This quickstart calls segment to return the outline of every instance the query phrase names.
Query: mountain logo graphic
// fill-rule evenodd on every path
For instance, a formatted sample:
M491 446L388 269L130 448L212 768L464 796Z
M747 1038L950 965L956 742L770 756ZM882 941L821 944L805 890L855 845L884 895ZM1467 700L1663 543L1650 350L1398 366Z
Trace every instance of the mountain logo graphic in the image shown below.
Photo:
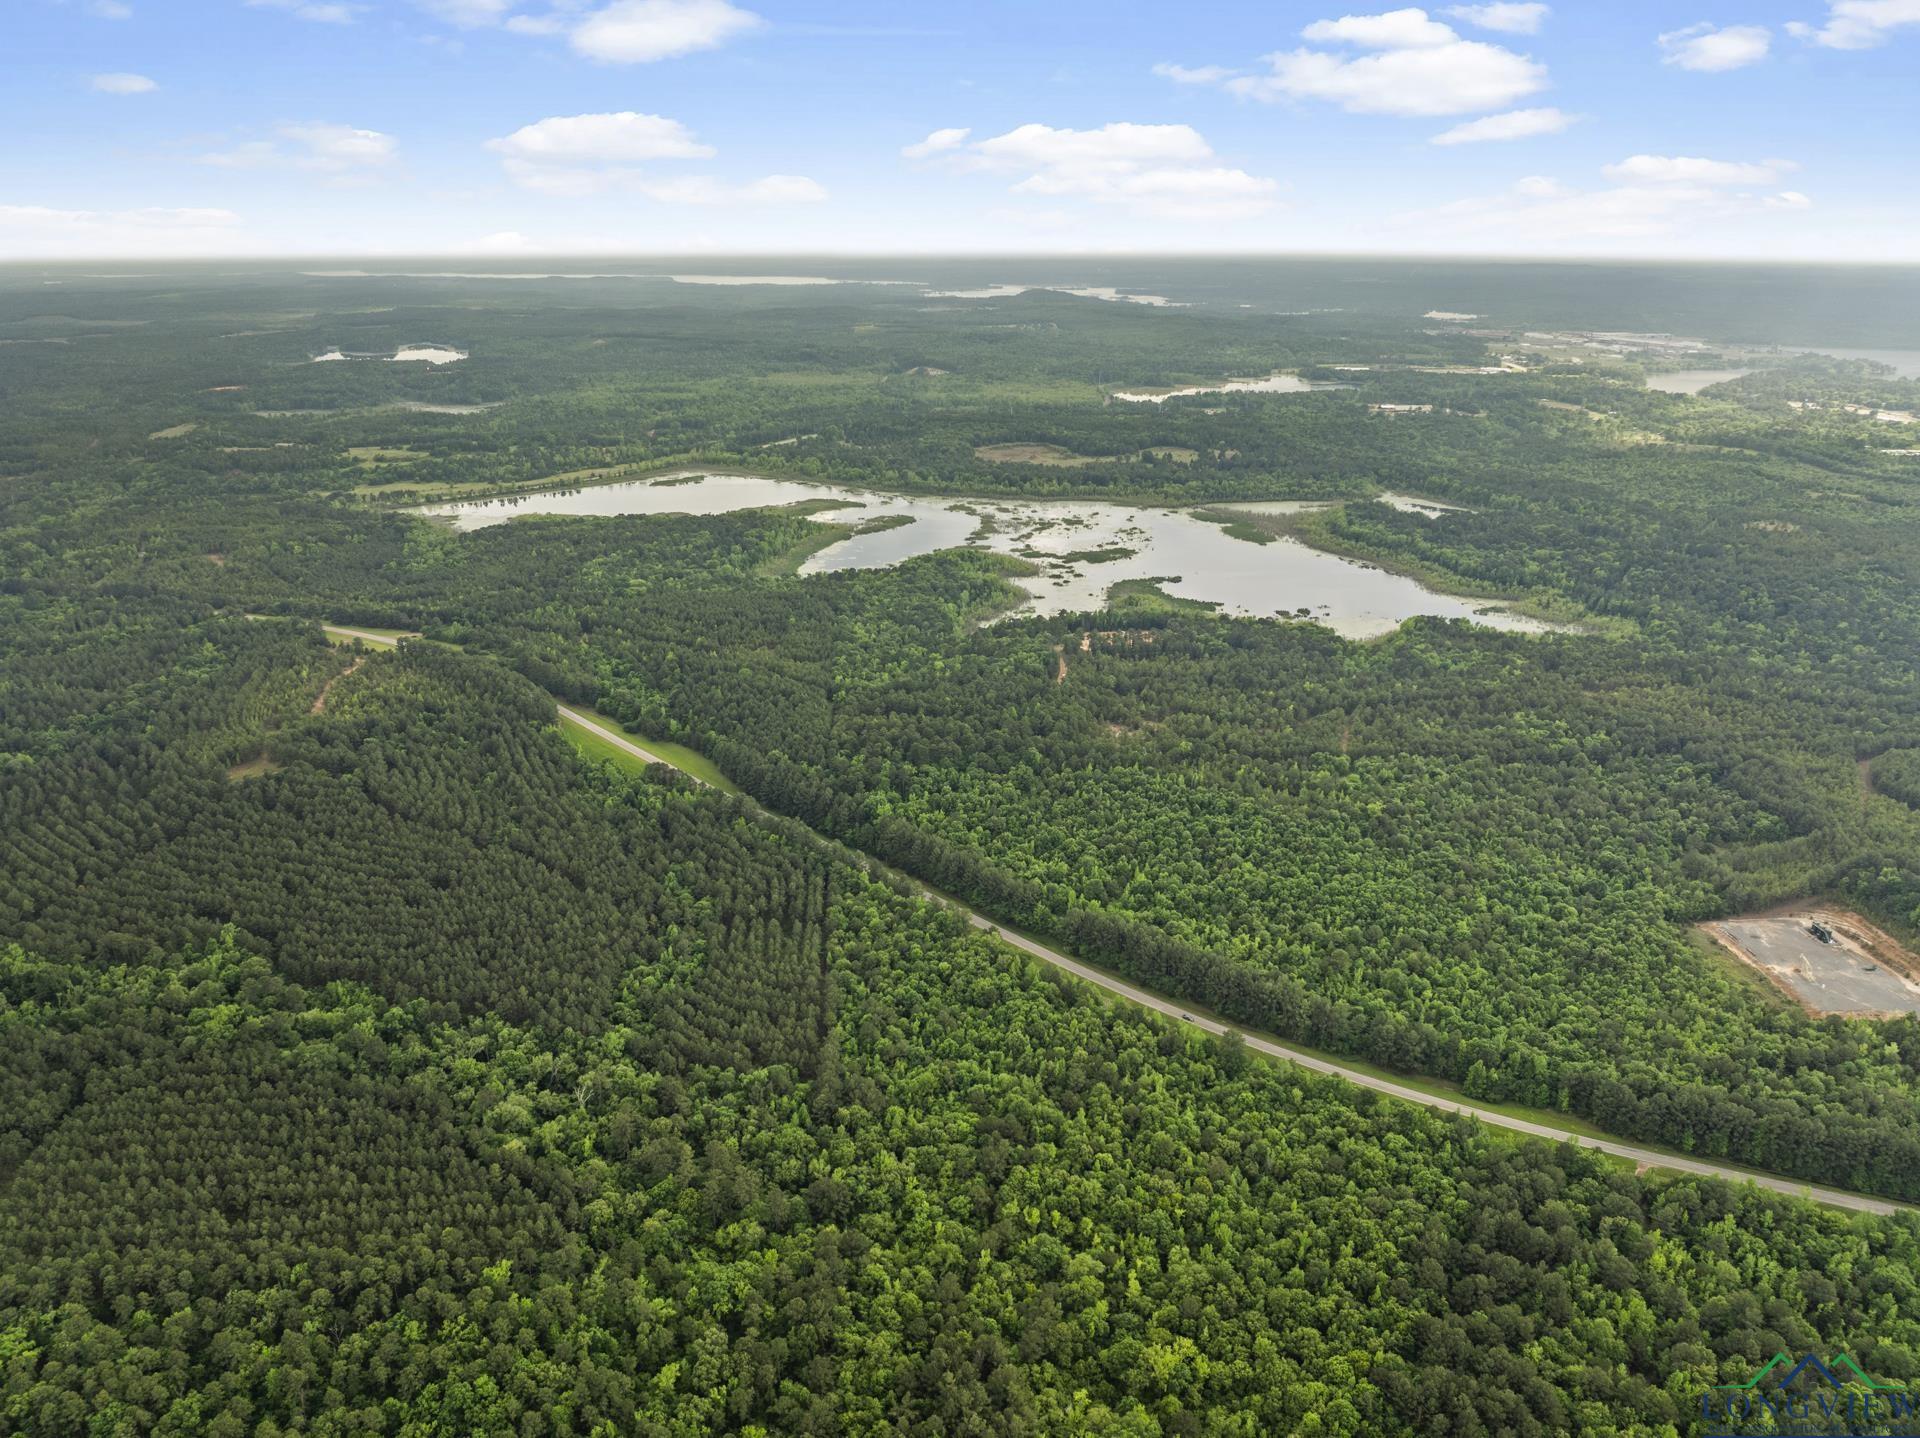
M1791 1365L1776 1381L1778 1387L1787 1387L1804 1374L1820 1378L1838 1389L1858 1384L1874 1391L1904 1391L1908 1385L1903 1383L1881 1382L1870 1377L1851 1356L1843 1353L1834 1358L1831 1366L1813 1354L1807 1354L1795 1364L1785 1351L1780 1351L1746 1383L1715 1385L1720 1390L1743 1391L1756 1389L1772 1374L1783 1367Z

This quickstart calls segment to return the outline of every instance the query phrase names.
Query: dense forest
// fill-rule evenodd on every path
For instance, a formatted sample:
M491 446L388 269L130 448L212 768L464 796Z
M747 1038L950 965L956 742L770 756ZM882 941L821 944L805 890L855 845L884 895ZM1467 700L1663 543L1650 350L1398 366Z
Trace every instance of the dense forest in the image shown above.
M1324 1050L1669 1148L1898 1198L1920 1199L1920 1021L1812 1017L1696 938L1695 922L1812 895L1852 905L1902 939L1920 934L1920 471L1863 406L1913 406L1920 384L1861 361L1745 355L1755 372L1696 398L1643 387L1656 355L1577 349L1577 336L1475 335L1382 305L1306 315L1228 304L1229 266L1160 309L1051 294L934 304L911 285L801 295L510 284L178 273L172 286L0 284L0 1433L1677 1433L1695 1431L1703 1388L1743 1381L1778 1350L1849 1352L1887 1381L1920 1381L1919 1219L1867 1217L1506 1135L1281 1065L1105 997L984 937L865 855L1197 1007ZM842 533L791 509L693 517L526 518L466 533L405 506L706 463L930 493L1339 500L1331 509L1244 519L1250 539L1309 544L1562 620L1544 635L1422 618L1364 644L1307 621L1230 619L1167 603L1023 617L1019 564L974 548L802 578L797 565ZM708 755L750 798L583 758L554 723L556 696ZM1343 387L1127 402L1111 393L1280 370ZM446 368L306 363L314 353L436 339L472 353ZM313 620L424 634L391 650L328 642ZM1058 446L1086 465L982 459L1006 444ZM1645 287L1584 319L1593 329L1655 303ZM1374 501L1385 490L1448 501L1437 517ZM1542 301L1530 329L1582 323Z

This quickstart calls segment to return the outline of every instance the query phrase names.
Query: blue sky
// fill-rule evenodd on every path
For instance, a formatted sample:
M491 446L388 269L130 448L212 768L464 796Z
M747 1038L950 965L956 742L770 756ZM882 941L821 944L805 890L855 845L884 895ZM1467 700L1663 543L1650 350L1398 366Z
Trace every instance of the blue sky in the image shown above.
M1713 0L1709 3L1502 3L1397 9L1384 5L1037 0L905 5L874 0L0 0L0 116L13 140L0 151L0 258L177 255L1166 251L1384 252L1920 260L1920 0Z

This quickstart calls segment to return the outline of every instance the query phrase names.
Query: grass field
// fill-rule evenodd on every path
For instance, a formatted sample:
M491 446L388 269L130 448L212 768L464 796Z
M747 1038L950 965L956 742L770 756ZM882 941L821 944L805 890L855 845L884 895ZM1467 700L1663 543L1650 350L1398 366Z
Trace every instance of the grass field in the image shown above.
M389 649L397 647L399 639L416 637L414 632L373 626L351 625L343 628L324 623L322 627L330 643L343 646L359 642L373 648ZM345 629L352 629L355 633L346 633Z
M742 793L708 758L687 747L631 732L607 715L583 706L573 705L576 710L609 730L657 755L677 769L728 794ZM640 772L648 766L643 760L562 716L562 732L579 751L591 758L607 761L628 772Z

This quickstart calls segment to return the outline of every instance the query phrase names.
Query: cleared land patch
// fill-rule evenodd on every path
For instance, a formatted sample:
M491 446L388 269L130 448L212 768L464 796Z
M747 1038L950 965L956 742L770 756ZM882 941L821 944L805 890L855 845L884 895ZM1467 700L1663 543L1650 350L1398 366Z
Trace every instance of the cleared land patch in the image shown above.
M1824 909L1796 909L1792 911L1728 919L1701 926L1706 934L1742 961L1753 966L1814 1015L1864 1016L1920 1014L1920 984L1913 979L1917 961L1888 936L1853 913ZM1822 941L1811 929L1818 922L1831 934L1831 942Z
M1090 456L1078 454L1061 446L1042 443L1008 443L974 447L974 457L993 463L1023 463L1065 467L1073 467L1117 461L1121 456Z
M1147 458L1159 458L1178 463L1192 463L1200 457L1197 450L1176 446L1150 446L1129 454L1107 455L1083 455L1058 445L1047 443L1004 443L974 447L974 457L990 463L1022 463L1056 467L1082 467L1093 464L1134 462Z
M428 457L420 451L409 447L369 446L353 446L346 449L347 456L363 467L374 467L384 463L402 463Z

